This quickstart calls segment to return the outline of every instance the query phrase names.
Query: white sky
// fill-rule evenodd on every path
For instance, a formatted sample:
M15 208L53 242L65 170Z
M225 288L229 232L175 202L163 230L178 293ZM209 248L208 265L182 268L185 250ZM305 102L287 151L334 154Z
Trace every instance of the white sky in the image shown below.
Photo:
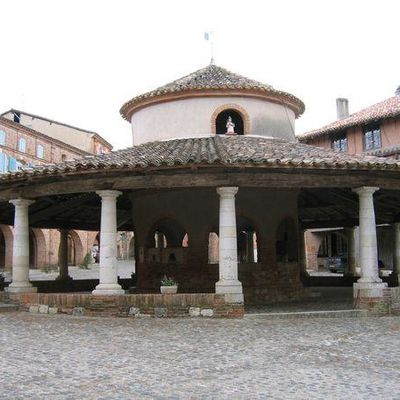
M274 86L297 96L306 103L306 112L296 123L296 132L301 133L331 122L336 118L335 98L349 97L350 113L392 96L400 81L399 0L337 0L281 0L271 1L201 0L143 0L139 1L41 0L2 0L0 4L0 35L2 46L0 69L0 111L16 108L100 133L117 148L131 146L130 125L118 115L122 104L133 97L206 66L210 59L208 42L204 41L204 31L214 31L216 64L235 72Z

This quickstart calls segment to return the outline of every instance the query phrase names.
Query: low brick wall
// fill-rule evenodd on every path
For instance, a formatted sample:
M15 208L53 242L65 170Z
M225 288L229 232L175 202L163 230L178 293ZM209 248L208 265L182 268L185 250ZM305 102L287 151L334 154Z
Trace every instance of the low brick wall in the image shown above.
M131 316L135 317L144 316L169 317L194 317L199 316L219 318L241 318L244 314L244 304L226 304L224 296L211 293L187 293L170 295L156 294L133 294L109 296L99 296L86 293L8 293L10 301L19 305L20 310L31 311L41 305L47 306L59 313L94 316L115 316L126 317Z
M400 315L400 287L387 287L382 289L382 297L365 297L359 296L354 298L353 305L355 309L362 309L367 310L369 314L374 315L385 315L389 314L394 315Z

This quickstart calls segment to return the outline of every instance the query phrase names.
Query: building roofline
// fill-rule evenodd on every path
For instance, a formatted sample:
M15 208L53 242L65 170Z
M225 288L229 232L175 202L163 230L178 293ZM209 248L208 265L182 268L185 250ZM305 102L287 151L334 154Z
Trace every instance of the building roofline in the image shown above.
M95 135L99 138L112 149L113 147L111 144L100 135L97 132L88 130L71 125L54 120L40 116L33 114L20 110L12 108L2 113L1 112L0 117L3 117L10 112L12 113L17 112L24 115L29 116L36 119L40 119L48 122L63 126L77 130L83 132Z
M94 155L91 153L71 145L60 140L47 135L33 129L20 124L6 118L0 115L0 122L8 125L13 128L23 131L28 131L26 132L36 136L43 139L56 144L61 147L68 149L72 152L78 153L83 156Z
M375 122L379 122L391 118L396 118L400 116L400 96L394 96L387 99L362 109L340 120L337 120L318 129L306 132L297 136L300 142L305 142L334 133L351 128L362 126Z

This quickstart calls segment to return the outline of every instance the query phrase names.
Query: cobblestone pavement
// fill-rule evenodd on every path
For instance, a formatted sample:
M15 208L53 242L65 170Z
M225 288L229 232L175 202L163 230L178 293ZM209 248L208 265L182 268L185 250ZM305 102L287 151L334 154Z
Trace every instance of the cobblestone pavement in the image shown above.
M264 320L260 317L238 320L190 319L133 319L74 317L59 315L55 316L24 313L0 314L0 399L276 399L400 399L400 317L336 319L316 319Z

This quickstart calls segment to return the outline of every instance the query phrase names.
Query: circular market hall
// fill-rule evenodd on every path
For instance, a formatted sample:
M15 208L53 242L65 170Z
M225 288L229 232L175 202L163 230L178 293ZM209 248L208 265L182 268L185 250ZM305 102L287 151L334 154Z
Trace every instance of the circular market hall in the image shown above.
M300 301L306 297L309 278L306 270L304 233L306 229L344 227L349 230L359 227L359 274L350 255L346 274L353 284L354 308L390 310L399 297L397 276L400 263L400 251L395 251L392 277L384 282L379 276L376 226L380 224L399 226L400 164L397 160L364 155L350 155L299 143L294 134L294 122L304 111L304 103L293 95L211 64L206 67L166 85L132 99L121 107L121 115L131 124L133 147L56 164L43 165L0 176L0 224L14 225L14 240L12 244L12 281L6 289L9 298L23 305L44 304L69 312L78 306L94 313L108 311L126 315L132 307L148 313L162 310L168 316L187 315L190 309L211 310L213 316L241 316L245 306ZM83 289L71 282L65 257L67 234L62 234L59 254L60 277L53 286L34 286L29 280L29 232L30 228L100 231L100 257L99 279ZM117 231L134 231L136 290L132 293L127 289L133 283L118 281L117 270ZM164 276L173 277L178 283L178 294L160 294L160 281ZM395 229L394 250L400 249L400 229ZM347 240L348 255L354 254L356 242Z

